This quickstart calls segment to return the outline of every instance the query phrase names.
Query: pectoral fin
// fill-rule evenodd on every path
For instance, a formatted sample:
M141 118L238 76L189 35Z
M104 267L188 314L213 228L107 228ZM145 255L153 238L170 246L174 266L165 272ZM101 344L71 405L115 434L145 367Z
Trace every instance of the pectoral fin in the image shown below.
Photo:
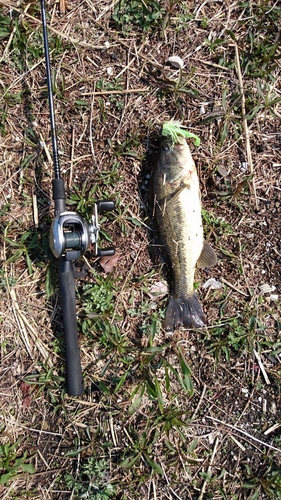
M203 248L199 258L197 262L198 267L203 268L205 268L213 266L217 263L217 258L215 253L213 249L210 244L206 241L204 240Z

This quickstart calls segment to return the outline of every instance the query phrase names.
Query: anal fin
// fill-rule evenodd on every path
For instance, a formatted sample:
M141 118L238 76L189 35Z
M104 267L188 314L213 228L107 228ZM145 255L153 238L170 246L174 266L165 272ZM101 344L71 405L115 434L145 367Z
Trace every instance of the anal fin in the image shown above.
M198 267L203 268L211 267L217 264L217 257L214 250L208 242L204 240L203 247L201 253L197 262Z

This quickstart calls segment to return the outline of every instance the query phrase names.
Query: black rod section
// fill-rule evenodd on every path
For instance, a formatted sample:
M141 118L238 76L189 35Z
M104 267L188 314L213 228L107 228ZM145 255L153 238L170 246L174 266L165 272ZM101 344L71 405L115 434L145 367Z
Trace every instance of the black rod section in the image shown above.
M65 337L66 365L67 383L67 391L70 396L78 396L83 394L84 390L78 340L77 325L75 296L75 284L72 261L68 261L64 256L59 259L59 285Z
M53 101L52 86L50 64L49 48L48 39L47 26L45 8L45 4L44 0L41 0L41 14L43 31L44 47L46 69L47 85L48 91L49 109L50 113L51 133L53 153L53 161L54 167L55 179L59 179L60 177L59 155L58 154L57 139L56 132L55 117Z

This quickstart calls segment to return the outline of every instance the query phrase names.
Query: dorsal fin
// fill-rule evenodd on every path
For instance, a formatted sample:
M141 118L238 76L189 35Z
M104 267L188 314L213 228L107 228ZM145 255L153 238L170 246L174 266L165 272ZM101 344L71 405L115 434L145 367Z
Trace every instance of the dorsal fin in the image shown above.
M217 258L215 253L213 249L210 244L206 241L204 239L203 247L201 253L197 262L198 267L203 268L205 268L213 266L217 263Z

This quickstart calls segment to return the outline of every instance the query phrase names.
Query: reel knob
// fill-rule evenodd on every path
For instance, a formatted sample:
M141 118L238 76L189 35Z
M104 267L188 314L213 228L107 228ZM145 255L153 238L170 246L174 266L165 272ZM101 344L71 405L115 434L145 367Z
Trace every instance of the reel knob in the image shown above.
M111 200L105 200L107 201L102 200L101 201L97 201L96 206L97 204L97 209L98 213L101 213L106 211L110 211L114 210L115 206L115 202Z

